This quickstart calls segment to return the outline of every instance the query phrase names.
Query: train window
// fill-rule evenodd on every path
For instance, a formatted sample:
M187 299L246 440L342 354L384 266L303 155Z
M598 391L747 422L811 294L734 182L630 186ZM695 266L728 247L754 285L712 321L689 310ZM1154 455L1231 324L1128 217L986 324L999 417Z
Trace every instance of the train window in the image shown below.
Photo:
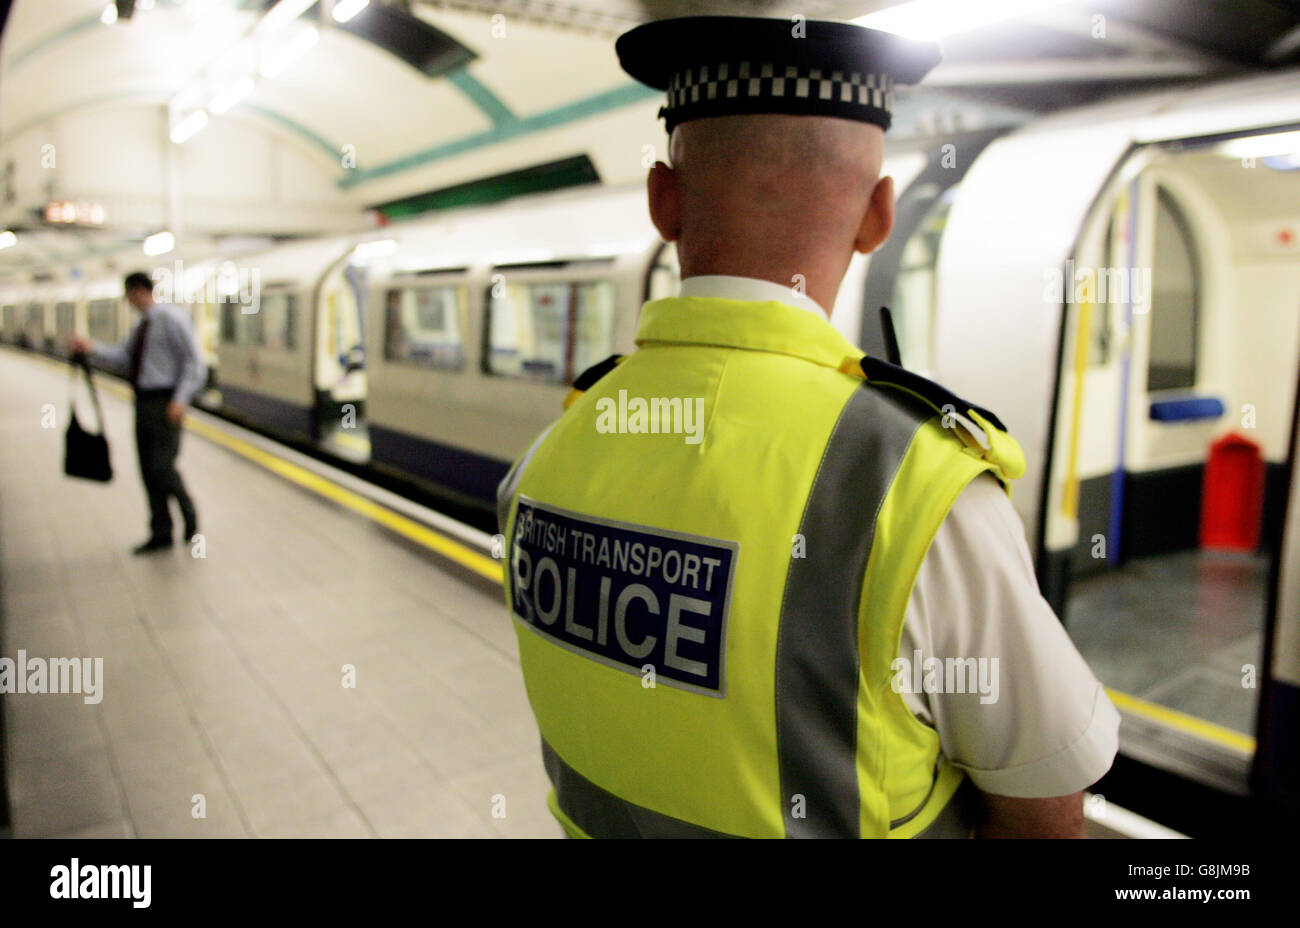
M262 294L258 312L247 316L251 320L252 343L273 350L291 350L295 348L296 300L295 294L284 291L269 291Z
M1173 197L1161 186L1157 191L1157 200L1150 314L1150 353L1148 365L1148 390L1192 389L1196 383L1198 327L1200 292L1200 270L1190 226Z
M406 287L387 290L385 302L385 360L433 368L460 369L464 362L461 321L467 302L467 291L462 285L429 287Z
M486 372L499 375L524 377L547 382L568 384L584 369L609 356L613 349L613 326L615 311L615 288L610 281L569 282L556 281L504 285L498 294L495 289L489 302L489 342L484 363Z
M222 343L230 344L235 342L238 322L236 318L239 311L239 305L228 297L222 299L220 306L220 339Z
M260 305L258 312L244 312L244 305L235 297L226 297L221 301L220 334L222 343L237 345L257 344L261 324L260 317Z
M44 305L40 303L32 303L28 305L26 313L26 326L36 328L44 329Z
M89 334L94 338L101 341L111 342L117 340L117 318L118 302L112 299L90 300L87 309L87 319Z
M71 333L75 326L75 304L71 302L58 302L55 307L56 332L62 334Z

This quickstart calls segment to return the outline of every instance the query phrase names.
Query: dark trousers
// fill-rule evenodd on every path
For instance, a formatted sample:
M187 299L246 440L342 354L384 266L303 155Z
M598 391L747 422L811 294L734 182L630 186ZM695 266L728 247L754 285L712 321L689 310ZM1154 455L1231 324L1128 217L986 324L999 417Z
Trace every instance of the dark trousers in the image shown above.
M173 525L168 503L170 497L176 497L188 535L197 529L196 512L175 465L180 444L181 428L168 422L165 413L172 391L138 391L136 397L136 438L140 469L151 512L152 538L171 538Z

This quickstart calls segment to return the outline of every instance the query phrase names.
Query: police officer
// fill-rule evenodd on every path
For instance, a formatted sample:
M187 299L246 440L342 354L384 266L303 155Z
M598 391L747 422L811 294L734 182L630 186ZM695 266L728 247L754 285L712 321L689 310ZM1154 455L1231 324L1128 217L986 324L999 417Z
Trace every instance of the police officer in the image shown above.
M678 243L682 295L643 306L632 355L610 359L579 376L563 414L516 463L500 487L499 506L509 565L506 594L552 790L550 808L570 836L1082 836L1082 791L1108 770L1117 748L1118 715L1038 591L1023 532L1007 495L1025 466L1020 448L996 416L903 369L861 354L827 320L851 257L877 249L892 229L893 181L879 176L895 83L916 83L938 60L937 48L847 24L702 16L649 23L622 35L615 48L630 75L665 92L671 166L657 162L648 177L650 215L665 240Z
M183 537L187 542L198 532L197 511L174 464L180 447L181 423L188 404L206 380L206 366L200 356L189 316L181 308L153 300L153 283L147 274L138 271L125 276L124 285L125 296L140 316L122 344L103 346L90 339L76 335L69 339L69 349L84 354L126 376L135 390L136 440L141 474L151 512L150 537L132 551L138 555L166 550L173 545L173 524L169 506L170 497L176 499L184 522Z

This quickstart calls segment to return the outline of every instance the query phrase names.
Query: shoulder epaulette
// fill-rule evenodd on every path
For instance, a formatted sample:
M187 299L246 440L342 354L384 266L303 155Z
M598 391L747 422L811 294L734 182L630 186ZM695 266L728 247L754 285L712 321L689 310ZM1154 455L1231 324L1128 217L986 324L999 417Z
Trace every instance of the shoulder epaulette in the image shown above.
M941 413L963 419L974 411L1002 432L1006 432L1006 427L991 410L968 402L946 387L906 369L866 354L860 361L862 375L868 383L877 383L881 386L892 386L918 397Z
M563 403L563 407L566 409L597 382L611 371L624 360L625 355L615 354L587 368L576 377L571 388Z

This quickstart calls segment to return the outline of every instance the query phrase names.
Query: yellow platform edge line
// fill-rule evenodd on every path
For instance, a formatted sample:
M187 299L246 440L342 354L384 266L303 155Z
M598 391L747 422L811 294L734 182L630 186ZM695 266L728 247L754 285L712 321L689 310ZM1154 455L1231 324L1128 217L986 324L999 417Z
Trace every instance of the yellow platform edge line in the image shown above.
M503 583L503 568L502 564L434 531L411 519L384 507L319 475L274 455L191 417L185 420L186 428L205 438L298 485L370 519L398 534L449 559L483 577L499 584Z
M1257 742L1254 738L1202 719L1148 701L1114 689L1106 687L1106 691L1115 706L1121 710L1150 721L1164 725L1203 740L1208 741L1247 755L1254 754Z

